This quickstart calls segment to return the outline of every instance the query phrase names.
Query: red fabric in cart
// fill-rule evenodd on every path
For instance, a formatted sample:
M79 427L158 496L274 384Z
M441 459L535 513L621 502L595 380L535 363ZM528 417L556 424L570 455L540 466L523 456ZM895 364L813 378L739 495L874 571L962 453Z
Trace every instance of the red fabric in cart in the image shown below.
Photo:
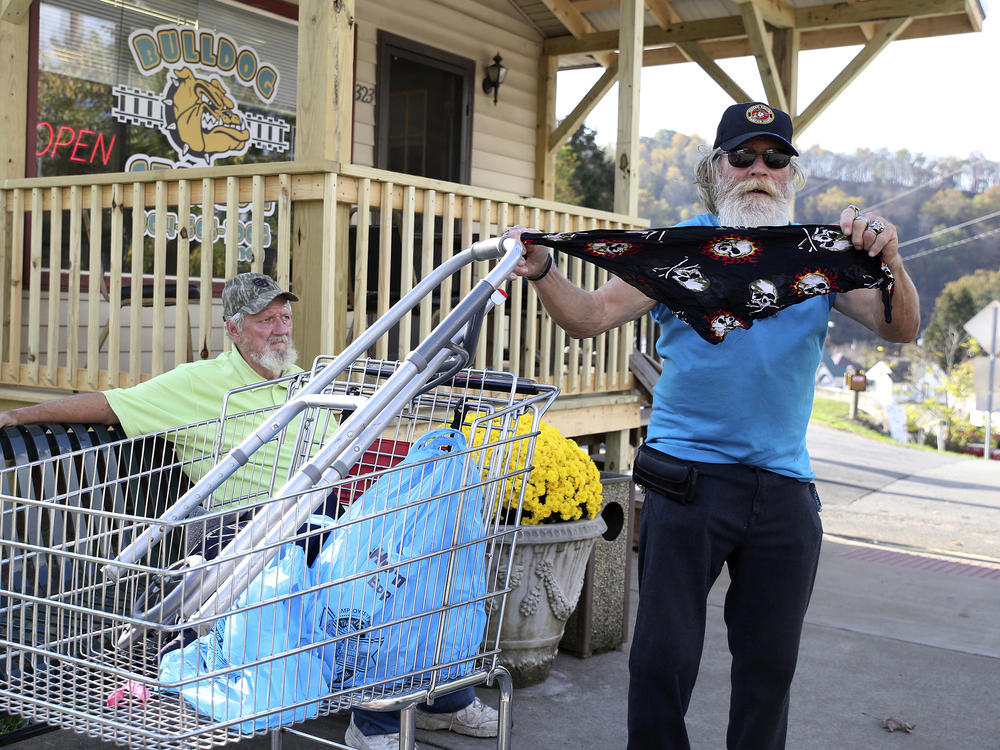
M334 490L340 505L346 507L363 494L366 489L375 481L376 477L365 477L365 475L391 468L398 464L407 454L410 448L410 442L382 439L378 439L372 445L362 456L360 460L349 469L346 479L358 477L364 477L353 481L345 481Z

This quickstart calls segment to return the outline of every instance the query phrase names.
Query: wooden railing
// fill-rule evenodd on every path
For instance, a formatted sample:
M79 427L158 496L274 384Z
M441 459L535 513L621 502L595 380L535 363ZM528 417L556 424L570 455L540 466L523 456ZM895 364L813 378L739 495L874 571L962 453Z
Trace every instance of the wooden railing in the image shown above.
M323 205L323 236L335 238L329 249L340 264L334 273L345 293L329 299L301 299L300 305L332 305L331 320L338 322L329 340L334 354L412 287L427 270L456 251L516 223L556 231L643 226L634 218L349 165L285 162L218 168L13 180L0 184L0 302L4 323L0 336L0 385L87 391L134 384L188 359L212 357L226 347L219 298L222 280L241 270L265 271L287 286L292 282L294 211L306 205ZM582 342L570 339L545 315L530 284L511 283L509 304L490 313L474 364L560 385L565 393L606 393L631 389L628 361L634 334L631 325ZM376 357L403 357L488 269L470 266L401 321L398 331L377 343ZM604 282L607 272L562 255L558 265L571 279L589 288Z

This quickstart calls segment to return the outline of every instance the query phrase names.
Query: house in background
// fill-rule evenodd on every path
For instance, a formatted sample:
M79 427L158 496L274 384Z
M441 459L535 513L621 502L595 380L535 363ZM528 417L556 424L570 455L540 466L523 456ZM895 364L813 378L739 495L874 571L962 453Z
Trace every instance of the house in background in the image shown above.
M906 387L905 393L901 396L901 400L919 402L931 399L939 400L942 404L946 401L945 386L946 377L944 372L936 363L912 362L907 374Z
M840 366L834 362L833 358L828 350L824 349L822 357L816 373L816 384L825 387L843 387L846 368Z
M638 210L638 112L641 95L674 97L680 106L698 105L692 91L640 92L642 66L695 62L737 102L752 97L718 65L725 58L754 56L769 103L792 113L801 134L863 68L894 40L980 31L984 14L978 0L824 2L817 0L352 0L0 0L0 311L0 399L9 404L139 382L185 359L214 356L225 347L218 300L222 280L240 270L267 271L299 294L295 335L303 359L340 350L432 266L458 249L521 222L549 231L646 225ZM491 313L474 364L560 385L564 394L549 417L569 435L601 434L608 446L609 470L628 466L630 433L642 420L627 361L636 344L649 351L649 323L632 324L589 341L570 341L551 323L528 286L515 284L506 308ZM602 212L554 202L555 153L617 81L619 110L614 211ZM401 359L484 271L473 267L456 278L453 291L405 316L395 340L379 343L375 356ZM812 102L797 96L797 60L801 51L855 45L860 51ZM605 73L566 118L554 117L559 69L600 65ZM563 271L589 287L603 282L605 273L563 258Z

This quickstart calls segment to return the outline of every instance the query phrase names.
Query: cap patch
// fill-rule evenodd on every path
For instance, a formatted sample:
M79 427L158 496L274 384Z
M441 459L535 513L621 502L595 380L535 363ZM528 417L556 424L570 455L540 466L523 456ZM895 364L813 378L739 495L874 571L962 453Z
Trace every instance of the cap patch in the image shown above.
M747 109L745 115L747 120L758 125L765 125L775 121L775 114L770 108L762 104L755 104Z

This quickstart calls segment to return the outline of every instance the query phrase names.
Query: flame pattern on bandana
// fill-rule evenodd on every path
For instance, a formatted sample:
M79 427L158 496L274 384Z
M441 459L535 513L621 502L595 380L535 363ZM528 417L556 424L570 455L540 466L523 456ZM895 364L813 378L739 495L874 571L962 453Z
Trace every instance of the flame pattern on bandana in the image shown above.
M716 237L702 246L702 253L728 264L733 263L756 262L759 258L760 249L751 238L741 234L734 233L721 237Z

